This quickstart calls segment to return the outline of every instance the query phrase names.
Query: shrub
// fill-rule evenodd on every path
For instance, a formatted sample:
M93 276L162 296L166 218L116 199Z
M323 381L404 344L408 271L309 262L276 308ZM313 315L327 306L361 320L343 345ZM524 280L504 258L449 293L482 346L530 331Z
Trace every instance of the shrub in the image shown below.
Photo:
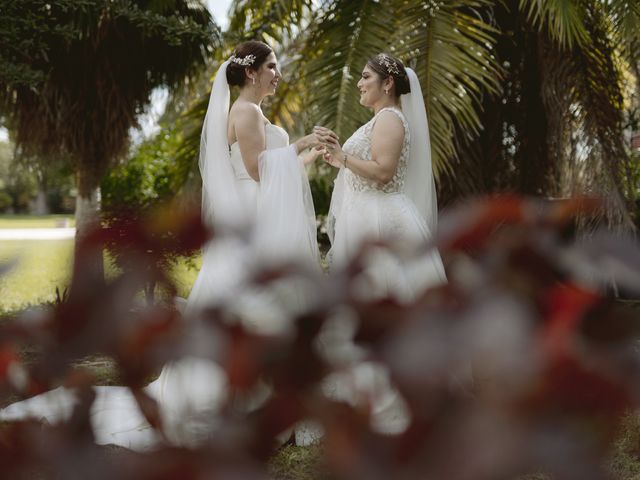
M259 273L247 282L247 290L291 277L297 285L310 285L315 296L309 306L293 316L287 334L264 334L228 321L234 314L220 303L183 322L172 305L133 309L135 292L148 276L172 289L166 274L155 268L160 226L174 233L163 240L163 249L177 255L203 244L206 233L197 218L180 215L156 216L131 227L126 240L119 241L121 229L107 227L80 244L80 252L111 240L133 266L106 285L79 262L67 298L37 323L4 322L0 331L0 386L5 394L33 394L55 386L61 378L78 388L80 401L71 418L54 426L26 422L4 425L0 431L0 455L5 475L14 477L39 466L52 475L108 473L112 478L152 479L171 472L177 478L268 478L268 461L278 444L276 436L304 418L316 418L324 427L322 463L332 478L475 479L509 478L531 471L545 471L558 478L606 478L604 462L623 412L638 407L637 341L639 332L638 312L617 304L607 286L614 282L620 291L637 295L640 275L640 253L636 243L599 231L586 242L573 238L573 215L594 208L594 203L576 200L550 203L523 199L478 199L453 210L442 219L436 244L448 264L449 284L428 290L412 304L398 304L391 299L365 300L357 296L357 284L364 255L354 259L349 268L326 276L291 265ZM96 455L90 428L91 376L72 373L68 366L77 359L96 352L114 357L124 382L133 390L150 424L162 431L157 404L140 388L166 362L191 354L214 359L226 372L232 393L228 403L212 421L213 435L196 446L175 448L168 444L151 453L113 457ZM399 435L382 435L372 430L366 402L355 406L326 396L320 387L330 373L348 368L315 344L336 312L347 310L357 320L354 340L364 358L384 365L412 413L409 428ZM262 382L270 384L274 392L260 409L244 416L233 407L233 398ZM24 343L38 347L42 359L30 366L21 365L17 350Z

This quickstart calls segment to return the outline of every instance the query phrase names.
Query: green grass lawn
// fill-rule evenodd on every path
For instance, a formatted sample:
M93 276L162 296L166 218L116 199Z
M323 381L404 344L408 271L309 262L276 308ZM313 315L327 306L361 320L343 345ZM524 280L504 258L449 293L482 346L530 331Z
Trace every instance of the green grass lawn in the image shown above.
M73 240L12 240L0 241L0 264L15 262L13 268L4 276L0 278L0 315L19 311L28 307L54 301L56 286L62 292L69 283L72 265ZM195 280L200 264L200 258L180 260L172 271L172 275L178 289L178 294L186 298ZM107 255L105 255L106 276L115 275L115 268Z
M73 240L52 240L48 241L28 240L0 241L0 263L15 262L13 267L7 274L0 278L0 314L18 311L30 306L54 301L56 286L62 291L69 283L72 261Z
M62 226L73 227L75 226L75 221L73 216L69 215L50 215L44 216L22 215L0 215L0 229L15 228L54 228Z

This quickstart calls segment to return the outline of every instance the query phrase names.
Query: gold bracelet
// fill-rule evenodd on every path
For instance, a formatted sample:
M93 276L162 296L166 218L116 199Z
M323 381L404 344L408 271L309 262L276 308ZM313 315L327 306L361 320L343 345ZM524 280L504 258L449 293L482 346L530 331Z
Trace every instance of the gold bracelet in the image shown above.
M344 168L347 168L347 154L343 152Z

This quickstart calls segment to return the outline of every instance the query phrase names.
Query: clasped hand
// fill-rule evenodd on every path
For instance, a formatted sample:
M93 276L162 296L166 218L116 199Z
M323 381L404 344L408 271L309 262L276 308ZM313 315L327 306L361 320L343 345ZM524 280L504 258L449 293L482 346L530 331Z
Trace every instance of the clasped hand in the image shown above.
M325 127L319 126L315 126L312 133L317 137L320 143L323 147L325 151L323 157L326 162L331 165L338 168L344 166L343 162L344 154L337 135L331 130Z

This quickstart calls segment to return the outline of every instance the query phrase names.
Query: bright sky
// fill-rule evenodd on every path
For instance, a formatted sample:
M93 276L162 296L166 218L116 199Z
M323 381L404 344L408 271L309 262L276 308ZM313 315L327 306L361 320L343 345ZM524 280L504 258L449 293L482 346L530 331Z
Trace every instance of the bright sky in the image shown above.
M230 6L233 0L207 0L206 2L209 10L213 16L216 22L223 30L226 29L228 22L227 14Z

